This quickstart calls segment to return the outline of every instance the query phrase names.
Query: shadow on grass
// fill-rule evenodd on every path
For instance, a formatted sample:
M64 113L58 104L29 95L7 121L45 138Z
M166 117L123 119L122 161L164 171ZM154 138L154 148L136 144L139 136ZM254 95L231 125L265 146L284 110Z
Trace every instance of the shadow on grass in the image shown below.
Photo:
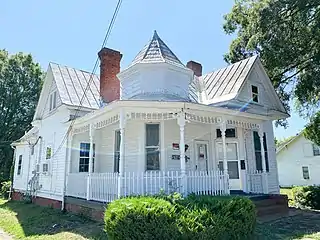
M255 239L303 239L308 237L308 239L320 239L320 235L315 238L308 236L313 234L320 233L320 212L309 210L296 209L292 208L290 212L293 216L283 217L283 218L265 223L259 224L257 226L255 235Z
M67 232L77 234L85 238L97 240L106 239L106 235L103 231L103 224L95 222L84 217L73 215L69 213L63 213L58 210L50 208L38 206L33 204L27 204L22 202L11 201L0 204L0 209L10 212L10 216L2 224L8 224L7 228L15 228L14 224L17 224L15 218L18 220L19 224L23 230L25 236L27 237L35 235L51 235L63 232ZM14 234L14 230L13 232L10 234Z

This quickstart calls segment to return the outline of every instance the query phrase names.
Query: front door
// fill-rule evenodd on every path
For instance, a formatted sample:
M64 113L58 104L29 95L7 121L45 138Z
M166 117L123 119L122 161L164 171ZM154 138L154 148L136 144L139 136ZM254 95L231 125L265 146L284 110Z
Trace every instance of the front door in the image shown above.
M227 156L227 164L228 168L229 180L230 189L233 190L238 190L241 188L240 175L240 164L238 150L238 143L236 142L228 142L227 144L226 142ZM221 142L220 141L217 145L218 161L219 159L218 166L220 171L223 171L223 146Z
M195 150L196 156L195 169L201 171L207 171L208 169L208 141L197 141L195 142L195 146L196 152Z

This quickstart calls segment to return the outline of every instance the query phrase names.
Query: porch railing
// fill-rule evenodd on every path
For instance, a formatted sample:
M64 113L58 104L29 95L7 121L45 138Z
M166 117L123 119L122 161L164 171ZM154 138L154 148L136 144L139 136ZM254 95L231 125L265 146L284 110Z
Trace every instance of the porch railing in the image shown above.
M223 195L229 194L228 180L228 176L219 171L188 171L183 179L179 171L152 171L148 172L125 172L121 178L121 196L140 195L153 195L162 192L167 194L177 192L190 194ZM119 173L92 173L90 177L89 194L87 192L88 174L72 173L68 175L67 191L65 195L74 197L83 198L90 200L105 202L110 202L118 198ZM183 186L183 182L185 182L185 186Z
M253 170L255 171L248 171L247 174L247 182L248 192L253 193L268 193L267 175L268 174L258 170Z

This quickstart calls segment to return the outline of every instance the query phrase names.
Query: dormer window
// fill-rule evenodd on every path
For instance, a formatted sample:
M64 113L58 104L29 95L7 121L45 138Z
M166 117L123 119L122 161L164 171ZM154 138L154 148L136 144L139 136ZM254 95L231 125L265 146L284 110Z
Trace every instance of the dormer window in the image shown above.
M256 103L260 102L259 101L259 94L258 87L254 85L251 86L252 101Z
M50 100L49 111L50 111L54 110L57 106L57 92L55 91L51 93L50 96Z

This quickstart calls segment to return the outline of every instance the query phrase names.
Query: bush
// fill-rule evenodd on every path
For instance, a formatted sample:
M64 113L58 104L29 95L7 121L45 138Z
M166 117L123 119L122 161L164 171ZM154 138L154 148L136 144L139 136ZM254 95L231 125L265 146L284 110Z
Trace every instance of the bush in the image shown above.
M184 199L180 198L179 195L169 196L159 195L155 197L135 197L120 199L115 201L108 205L105 215L105 229L110 239L195 239L249 239L254 230L256 221L256 212L254 204L248 198L236 197L224 197L198 196L192 195Z
M9 193L11 188L11 181L4 181L6 182L2 182L1 185L1 189L0 193L3 198L7 198L9 197Z
M314 209L320 210L320 186L308 186L304 187L294 187L293 190L293 195L295 204L299 207L306 207Z

